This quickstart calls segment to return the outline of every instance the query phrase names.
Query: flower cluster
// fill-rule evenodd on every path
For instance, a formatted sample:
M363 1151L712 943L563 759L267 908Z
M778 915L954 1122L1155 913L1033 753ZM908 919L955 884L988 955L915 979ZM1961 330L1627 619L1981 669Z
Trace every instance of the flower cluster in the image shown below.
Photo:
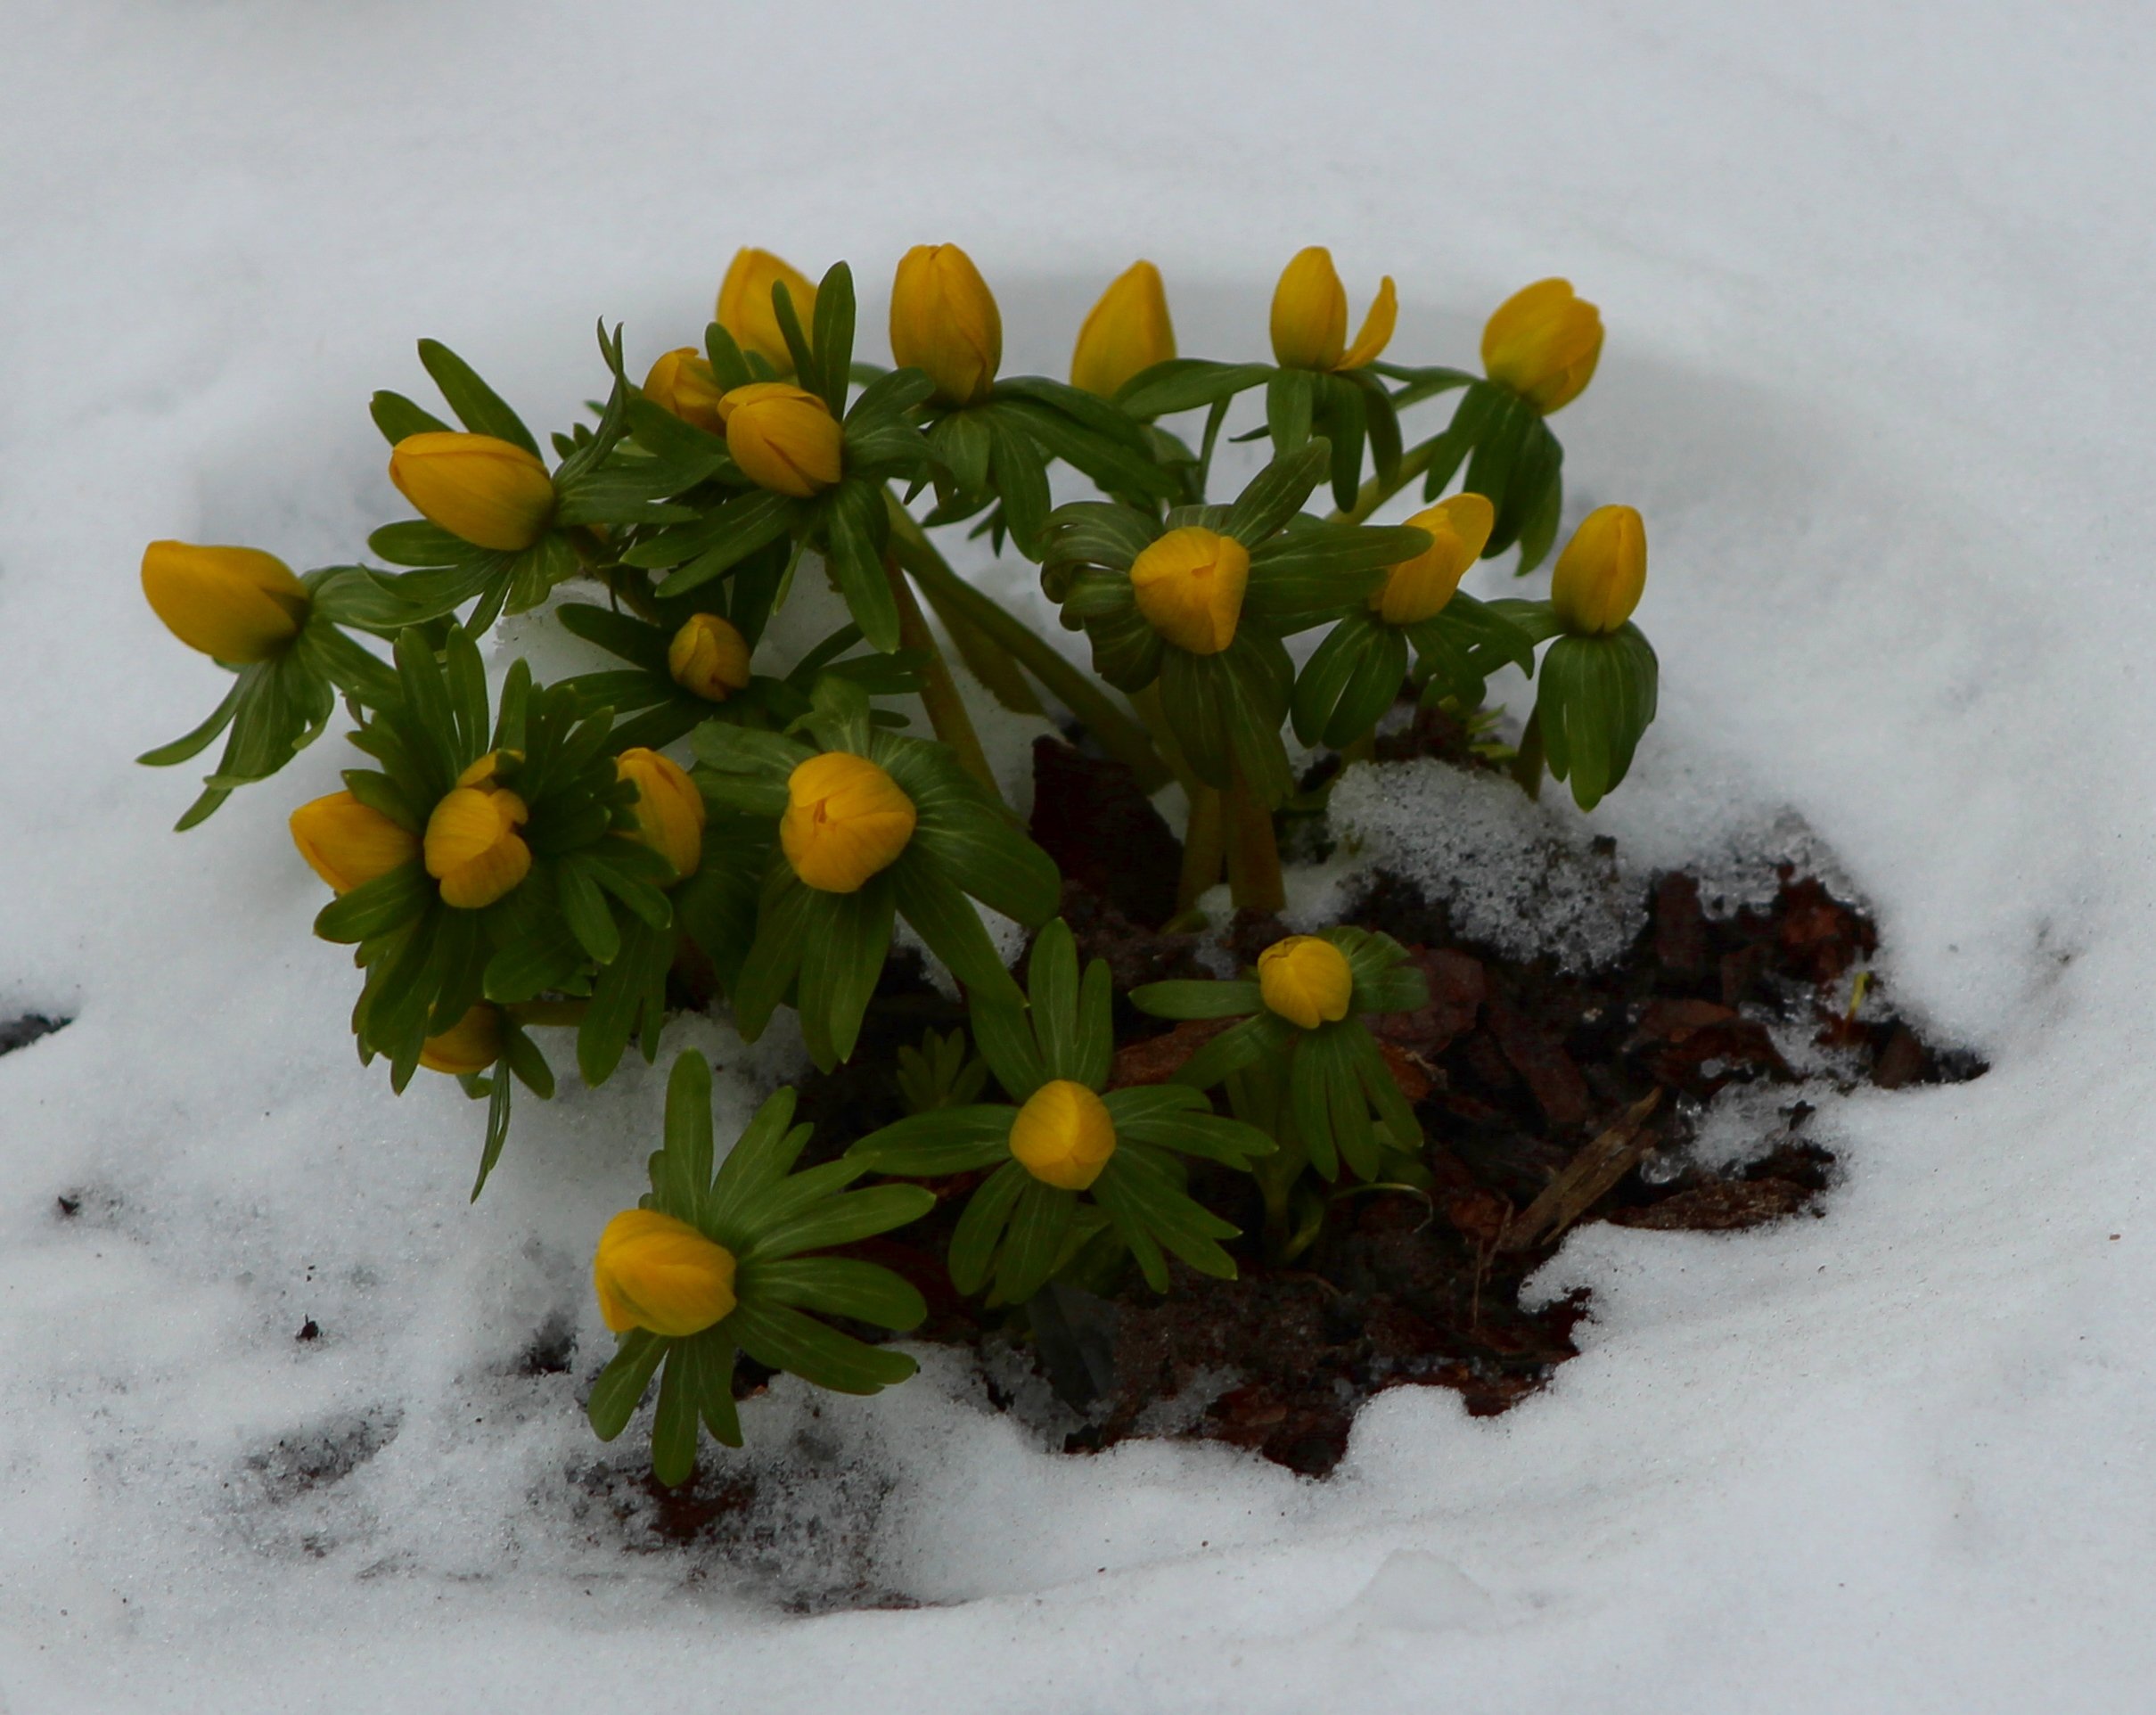
M816 1318L904 1332L925 1313L918 1286L846 1250L953 1203L940 1264L952 1286L1026 1319L1056 1282L1171 1284L1173 1268L1228 1276L1254 1243L1277 1260L1310 1242L1338 1182L1417 1183L1423 1133L1365 1021L1422 1003L1422 981L1391 941L1348 926L1283 940L1242 980L1141 987L1138 1009L1221 1026L1166 1083L1118 1085L1110 976L1061 920L1065 879L1004 799L960 682L1028 715L1061 711L1147 793L1176 784L1186 807L1176 917L1196 927L1224 873L1234 907L1283 907L1276 814L1317 814L1334 767L1305 770L1289 742L1364 761L1404 699L1485 727L1489 680L1508 669L1534 683L1511 762L1527 791L1553 774L1587 809L1622 781L1655 709L1658 662L1633 619L1645 588L1645 526L1631 506L1603 505L1578 521L1541 599L1476 596L1463 587L1478 563L1513 551L1523 577L1558 547L1564 454L1548 423L1589 386L1603 349L1601 314L1562 279L1529 285L1488 318L1478 371L1397 362L1399 289L1383 276L1357 326L1334 258L1313 246L1287 262L1250 360L1184 356L1160 270L1140 259L1110 282L1077 331L1067 379L1006 373L1001 308L975 258L947 242L907 250L891 275L887 366L857 352L855 280L843 261L813 278L766 250L742 250L724 273L708 325L666 341L633 381L620 328L599 327L603 403L543 439L464 359L431 340L416 351L439 403L376 393L389 488L414 513L372 533L371 562L298 571L260 548L154 542L142 558L143 595L168 628L231 677L207 721L142 760L171 766L225 742L181 827L279 769L347 709L358 763L290 818L298 855L331 890L315 932L354 952L356 1046L400 1088L426 1068L488 1103L475 1196L503 1153L513 1088L553 1093L545 1035L569 1032L578 1076L596 1086L687 1010L719 1007L747 1041L790 1011L810 1063L826 1073L862 1054L900 923L962 989L978 1060L956 1032L898 1053L886 1123L807 1169L791 1089L774 1095L722 1161L715 1160L708 1067L678 1054L649 1194L600 1234L593 1276L602 1318L621 1342L589 1402L600 1434L619 1434L657 1377L652 1459L665 1481L688 1474L702 1431L736 1443L735 1360L863 1393L904 1379L913 1360ZM936 533L958 526L1031 562L1057 620L1086 639L1093 673L949 563ZM491 671L480 644L504 616L524 612L593 652L570 677L540 685L523 659ZM826 579L844 609L826 635L774 644L772 622L805 579ZM1212 496L1214 455L1237 413L1267 461L1233 496ZM983 915L1036 932L1021 989ZM1248 1239L1227 1215L1254 1184L1267 1222ZM1404 424L1431 400L1450 416L1412 440ZM1059 464L1094 496L1053 505Z

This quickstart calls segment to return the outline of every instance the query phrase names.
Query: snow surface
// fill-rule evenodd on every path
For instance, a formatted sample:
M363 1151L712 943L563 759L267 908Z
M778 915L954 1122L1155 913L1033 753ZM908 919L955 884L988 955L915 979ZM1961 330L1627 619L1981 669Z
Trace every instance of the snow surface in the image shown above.
M2147 687L2156 363L2146 298L2156 16L2141 4L1007 6L133 4L12 0L0 139L0 1010L75 1016L0 1070L0 1711L752 1708L910 1711L2129 1711L2156 1702L2147 972L2156 956L2156 742ZM487 1199L466 1208L479 1115L439 1079L397 1101L348 1049L348 965L305 931L320 900L281 824L340 764L334 739L183 840L167 833L193 783L127 760L198 719L217 685L143 607L134 568L152 537L258 543L304 566L343 559L395 506L365 397L420 382L410 340L442 337L549 423L593 390L593 319L623 317L639 357L693 335L737 243L857 263L868 301L906 243L960 239L999 290L1014 368L1059 370L1085 304L1136 252L1163 266L1186 349L1258 354L1273 274L1300 243L1332 243L1359 307L1383 270L1402 283L1401 350L1467 361L1482 314L1520 283L1562 271L1603 306L1611 341L1594 388L1562 418L1574 510L1619 498L1646 513L1665 702L1634 779L1594 821L1635 866L1729 849L1760 829L1817 842L1878 908L1896 999L1994 1061L1978 1083L1837 1101L1820 1116L1848 1172L1825 1219L1740 1235L1578 1232L1542 1282L1594 1290L1586 1353L1505 1417L1475 1423L1445 1391L1398 1390L1366 1409L1340 1473L1319 1483L1221 1448L1136 1443L1079 1461L1048 1454L947 1355L874 1402L816 1400L783 1385L743 1413L769 1501L734 1554L660 1552L625 1518L576 1404L606 1344L583 1276L592 1234L639 1185L660 1100L653 1076L526 1107ZM783 1030L754 1054L703 1024L734 1119L790 1059ZM1372 834L1440 858L1461 831L1404 817L1382 778L1359 788ZM919 1607L818 1613L855 1587ZM569 1373L520 1361L570 1336Z

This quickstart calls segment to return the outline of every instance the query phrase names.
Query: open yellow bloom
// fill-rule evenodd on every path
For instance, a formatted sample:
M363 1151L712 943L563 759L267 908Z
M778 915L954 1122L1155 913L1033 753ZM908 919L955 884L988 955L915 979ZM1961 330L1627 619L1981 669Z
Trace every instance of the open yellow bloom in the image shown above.
M834 751L815 756L794 768L788 782L789 804L779 824L782 850L799 878L807 885L827 892L851 893L899 858L912 837L918 818L914 806L884 769L865 759Z
M889 320L890 346L898 365L921 369L932 381L938 400L956 406L977 403L987 396L999 369L1002 352L1002 328L996 302L971 259L955 244L914 246L900 261L895 278Z
M1051 1186L1072 1191L1087 1189L1099 1177L1117 1147L1116 1131L1105 1105L1094 1091L1073 1080L1057 1079L1044 1084L1020 1109L1008 1135L1011 1153L1031 1177Z
M702 796L687 773L666 756L648 748L632 747L615 759L619 777L635 783L638 795L635 809L638 825L637 838L672 865L677 880L693 874L701 863L702 837L708 813Z
M1546 415L1562 408L1586 389L1594 372L1603 342L1603 330L1597 306L1578 298L1568 280L1552 277L1531 284L1507 300L1488 320L1480 351L1488 376L1524 398L1537 411Z
M723 431L717 404L723 392L709 361L693 347L684 347L663 354L653 363L642 389L646 398L664 410L692 425L715 434Z
M1271 309L1270 332L1276 362L1284 366L1331 372L1360 368L1373 361L1389 343L1398 319L1397 291L1391 276L1385 275L1351 348L1346 342L1348 307L1346 294L1328 248L1312 245L1298 253L1280 275Z
M292 813L288 822L297 849L313 871L340 896L419 858L421 850L420 838L383 814L362 802L350 791L340 791L305 803Z
M1486 545L1494 525L1494 507L1484 496L1462 492L1415 514L1406 522L1431 535L1432 547L1389 569L1386 583L1368 598L1369 608L1389 625L1407 626L1434 616L1448 603L1464 575Z
M819 397L789 382L756 382L727 391L717 403L731 455L751 481L769 491L804 499L838 481L842 469L843 430Z
M307 590L284 562L266 552L244 547L204 546L162 539L146 546L141 567L142 588L153 611L180 641L221 661L237 665L263 661L280 654L299 633L311 606Z
M1228 647L1235 635L1250 573L1249 551L1236 539L1197 525L1169 530L1142 551L1130 570L1135 600L1141 614L1167 642L1194 654L1214 654Z
M1154 264L1142 258L1116 278L1088 313L1078 335L1070 372L1071 385L1103 397L1113 396L1132 376L1177 354L1162 277Z
M438 802L429 819L422 844L426 869L439 882L442 901L455 908L479 909L496 902L523 881L532 864L531 850L517 830L529 818L525 801L511 792L476 786L458 786Z
M1320 1024L1338 1022L1347 1015L1353 990L1353 973L1347 957L1332 943L1317 936L1294 935L1283 939L1261 952L1257 966L1261 998L1267 1008L1303 1030L1316 1030Z
M428 431L407 437L394 447L389 465L391 481L422 516L463 540L488 549L510 553L531 546L544 532L554 509L554 490L544 463L524 448L495 437L465 432Z
M594 1260L594 1282L605 1325L617 1333L638 1327L666 1337L686 1338L715 1325L734 1310L736 1262L733 1254L684 1221L655 1210L633 1208L617 1214L603 1231Z
M792 357L781 332L773 301L773 284L783 283L803 333L812 326L816 288L803 274L770 251L747 247L737 252L726 270L717 300L715 318L744 353L760 354L780 374L792 371Z
M709 613L696 613L682 625L668 645L668 664L670 677L678 685L708 701L721 702L750 683L750 650L742 633L725 619Z
M1643 595L1646 572L1646 543L1642 515L1629 505L1604 505L1587 514L1559 556L1552 577L1551 601L1557 619L1568 632L1577 635L1599 635L1616 631L1628 620Z
M453 1075L471 1075L483 1071L496 1063L502 1051L502 1015L497 1008L483 1001L473 1005L447 1030L424 1039L419 1063L429 1070Z

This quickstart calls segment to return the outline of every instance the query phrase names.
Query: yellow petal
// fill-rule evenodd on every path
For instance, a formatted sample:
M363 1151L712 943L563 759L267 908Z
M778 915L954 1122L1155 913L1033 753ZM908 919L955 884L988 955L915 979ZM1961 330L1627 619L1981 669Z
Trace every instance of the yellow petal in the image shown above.
M1614 632L1627 623L1643 595L1646 574L1646 543L1642 515L1629 505L1603 505L1586 515L1559 557L1553 571L1550 599L1557 619L1569 633L1591 636Z
M603 1230L593 1261L594 1286L607 1326L616 1333L640 1327L666 1337L685 1338L699 1333L728 1317L736 1307L734 1256L689 1224L655 1210L635 1208L617 1214Z
M638 825L637 839L667 859L678 880L694 873L700 866L707 811L704 800L689 775L668 758L646 747L631 747L615 759L619 777L635 783L638 795L635 811Z
M719 433L722 426L717 406L722 390L709 362L693 348L686 347L662 354L653 364L642 390L647 398L670 414L708 432Z
M1130 570L1133 592L1140 613L1166 641L1193 654L1214 654L1226 649L1234 637L1249 578L1250 556L1239 541L1202 527L1186 526L1168 532L1143 550Z
M1462 492L1419 513L1405 521L1431 534L1431 548L1388 570L1386 583L1369 598L1369 607L1389 625L1407 626L1434 616L1449 603L1463 576L1481 553L1494 527L1494 507L1484 496Z
M1374 361L1388 345L1396 327L1398 313L1397 293L1393 279L1389 275L1382 277L1381 285L1352 346L1344 353L1335 367L1344 370L1361 368Z
M958 245L916 245L902 258L895 276L889 318L890 346L898 365L918 368L929 376L939 401L958 405L978 403L988 395L1000 367L1003 330L996 301L970 257Z
M678 685L706 700L719 703L750 683L750 650L742 633L725 619L711 613L696 613L682 625L668 645L668 674Z
M769 251L746 247L736 253L726 272L717 300L715 317L744 352L760 354L781 375L792 371L792 357L781 332L773 299L774 284L784 284L798 323L805 334L813 324L816 289L805 275Z
M140 576L145 598L161 620L184 643L223 662L238 665L268 660L280 653L299 632L311 603L304 585L281 560L264 552L246 547L203 546L162 539L144 550Z
M288 823L299 853L318 876L340 896L419 858L422 841L413 833L363 802L347 790L311 800L293 811Z
M844 431L820 398L788 382L759 382L732 390L718 401L730 454L750 480L769 491L804 499L837 482L842 471Z
M496 902L520 883L531 867L531 850L516 830L529 818L524 800L510 792L461 785L438 802L429 820L422 844L426 869L439 882L442 901L454 907L476 910Z
M1553 414L1578 396L1593 377L1603 348L1603 330L1597 307L1576 296L1569 281L1554 277L1530 284L1513 295L1490 316L1483 335L1482 356L1488 376L1519 394L1543 414Z
M393 448L389 466L390 480L421 514L447 532L476 546L503 553L531 547L544 533L555 506L553 485L544 463L522 447L495 437L463 432L429 431L405 438Z
M499 1060L502 1046L502 1015L497 1008L484 1002L473 1005L450 1030L424 1039L419 1063L427 1069L452 1075L472 1075L483 1071Z
M1152 262L1140 259L1110 285L1086 317L1078 336L1070 372L1071 385L1103 397L1112 397L1132 376L1177 354L1161 275Z
M1007 1139L1012 1155L1037 1181L1072 1191L1087 1189L1103 1172L1118 1145L1114 1127L1104 1104L1093 1090L1075 1081L1059 1079L1042 1085L1017 1112Z
M1280 275L1271 308L1270 334L1276 362L1284 366L1329 371L1338 366L1346 347L1347 297L1328 249L1314 245L1299 252Z
M1346 956L1330 942L1318 936L1297 935L1277 941L1259 955L1258 971L1261 998L1267 1009L1304 1030L1315 1030L1323 1023L1336 1022L1346 1016L1352 998L1353 973Z
M837 751L813 757L794 768L788 781L789 803L779 825L782 850L798 876L807 885L827 892L851 893L898 858L912 838L917 821L915 807L884 770L868 759Z

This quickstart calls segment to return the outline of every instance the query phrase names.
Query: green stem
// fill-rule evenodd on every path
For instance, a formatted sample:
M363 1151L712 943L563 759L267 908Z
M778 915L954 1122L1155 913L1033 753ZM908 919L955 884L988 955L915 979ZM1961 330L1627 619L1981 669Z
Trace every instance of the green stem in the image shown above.
M1349 743L1339 752L1343 768L1355 763L1374 761L1376 757L1376 730L1374 726Z
M662 621L645 574L604 557L604 543L593 530L580 529L568 532L570 540L588 574L639 618L656 625Z
M1226 827L1221 792L1200 781L1191 769L1168 719L1157 681L1131 695L1131 702L1152 734L1154 743L1185 793L1187 809L1176 907L1178 919L1193 910L1200 898L1219 880L1225 854Z
M1234 905L1237 908L1275 914L1285 907L1284 887L1271 810L1256 795L1238 768L1224 795L1224 817L1227 829L1226 863Z
M954 751L961 764L1001 803L1001 792L948 665L896 559L886 556L885 571L898 610L900 644L906 649L920 652L924 660L920 698L937 737Z
M1529 717L1510 769L1515 781L1531 799L1538 799L1545 766L1545 749L1538 707Z
M887 490L896 556L932 602L947 604L1014 659L1083 724L1108 753L1132 768L1141 790L1150 794L1169 780L1170 773L1140 725L1041 636L954 571L911 515Z
M966 667L1004 709L1021 714L1042 715L1045 711L1026 675L1009 654L992 643L946 598L924 588L929 605Z

